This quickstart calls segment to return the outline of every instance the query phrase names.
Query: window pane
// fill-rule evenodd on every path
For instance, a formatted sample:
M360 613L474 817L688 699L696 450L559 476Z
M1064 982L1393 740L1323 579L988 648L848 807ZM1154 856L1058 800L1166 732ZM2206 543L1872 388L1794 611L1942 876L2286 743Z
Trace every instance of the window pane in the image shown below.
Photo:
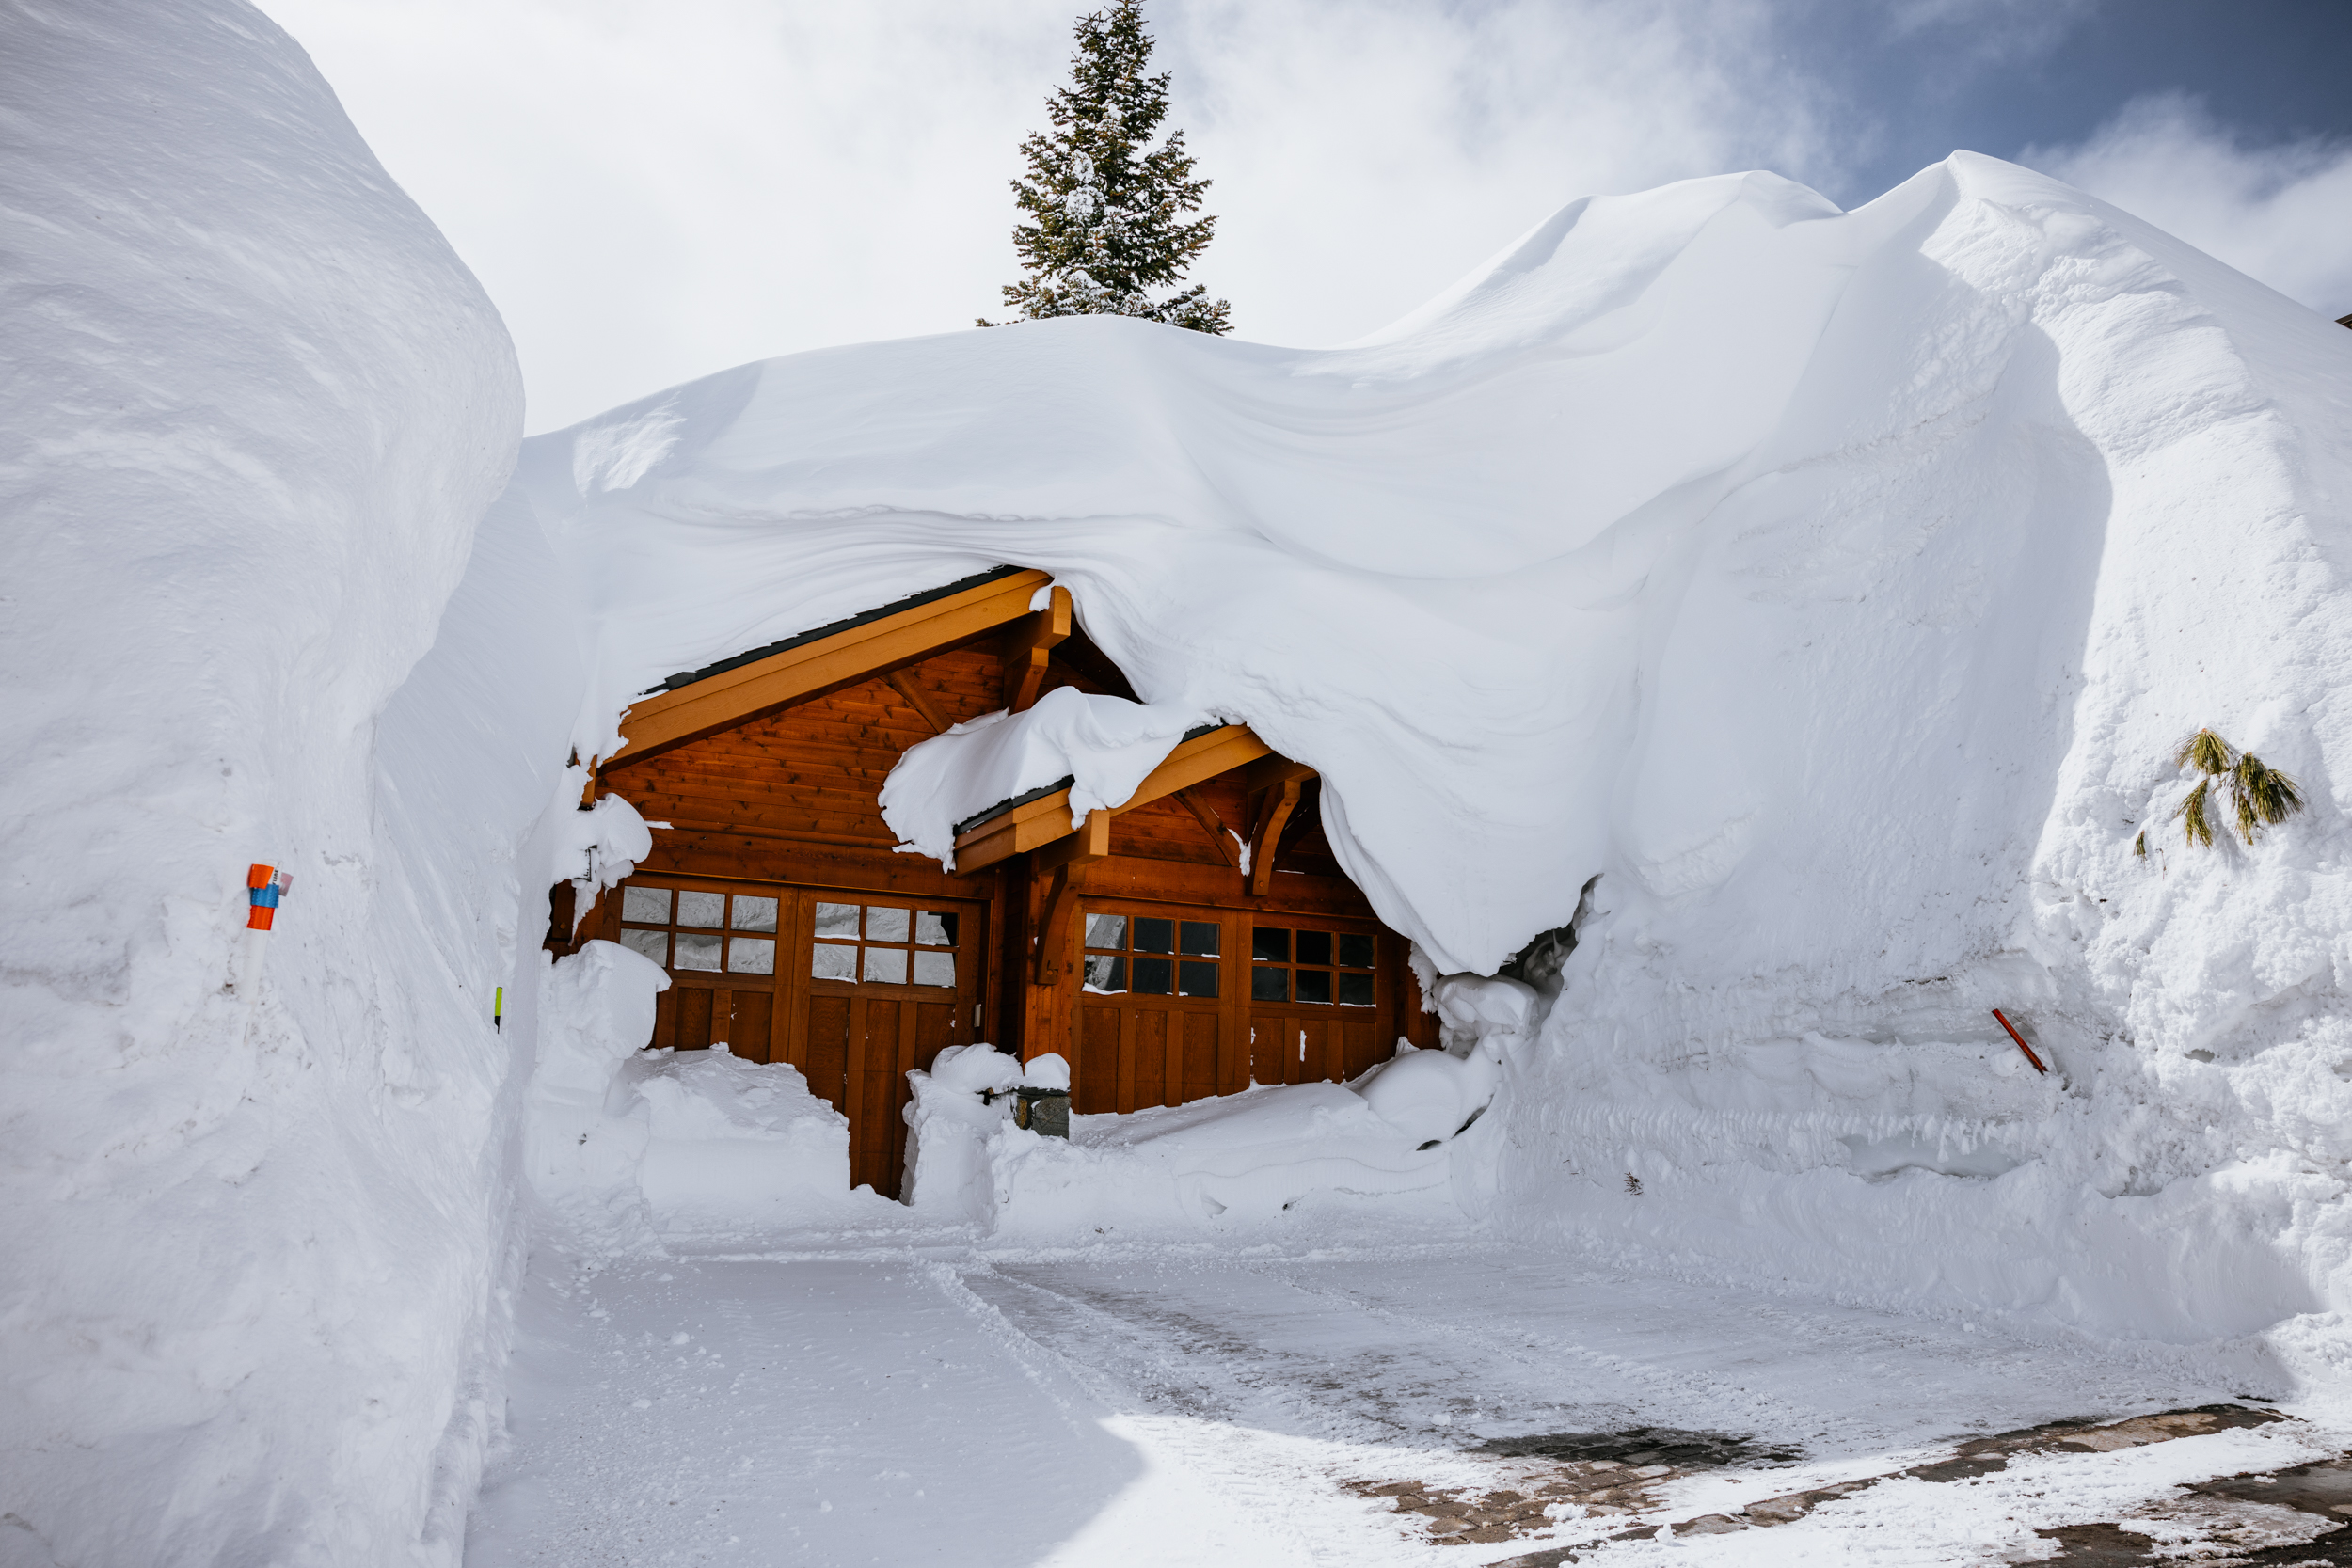
M1089 954L1084 960L1084 985L1086 990L1102 993L1120 993L1126 991L1125 958L1120 957Z
M1299 964L1328 966L1332 963L1332 936L1329 932L1302 930L1296 934L1296 950L1295 961Z
M1133 948L1138 952L1167 954L1174 951L1174 922L1163 919L1138 919L1134 922Z
M720 894L705 892L680 891L677 896L677 921L678 926L715 929L723 925L725 896Z
M774 942L771 940L741 937L736 937L729 940L727 955L727 967L730 972L741 974L771 974L774 972Z
M665 888L632 886L624 887L623 918L628 921L668 925L670 919L671 891Z
M1120 949L1125 946L1126 916L1091 913L1085 918L1085 945L1089 948Z
M908 941L911 916L907 910L867 905L866 936L870 941L902 942Z
M1181 924L1181 951L1185 955L1216 956L1220 951L1220 927L1218 923L1187 921Z
M945 915L930 911L917 911L914 924L914 941L919 944L934 946L954 946L957 940L957 915L950 913Z
M1253 928L1252 956L1256 960L1267 962L1288 962L1290 955L1290 929L1260 926Z
M666 931L632 929L624 929L621 940L623 945L666 967L669 937Z
M1268 1002L1285 1002L1289 996L1289 970L1274 967L1261 966L1253 968L1251 977L1251 995L1253 1000Z
M1353 933L1343 933L1338 936L1338 961L1342 966L1364 969L1375 968L1375 940L1370 934Z
M853 981L857 975L855 967L857 949L852 945L818 942L812 949L811 977L835 980Z
M1332 975L1328 971L1301 969L1295 972L1295 1000L1301 1003L1328 1004L1332 999Z
M955 957L951 952L917 951L913 956L913 983L921 986L953 987L955 983Z
M867 982L897 984L906 984L908 955L904 949L868 948L865 950L863 979Z
M680 933L675 940L675 955L674 967L679 970L719 971L721 963L721 938L716 935L698 935Z
M1218 963L1188 960L1181 962L1179 994L1190 997L1216 998L1218 994Z
M1343 1006L1372 1006L1375 1003L1375 982L1373 974L1343 973L1337 976L1338 1003Z
M775 898L734 895L730 922L735 930L772 933L777 930L777 914L778 903Z
M819 938L853 939L857 936L860 906L853 904L819 903L816 907L815 934Z
M1153 958L1136 958L1133 963L1133 990L1137 994L1165 995L1172 993L1173 964L1171 959Z

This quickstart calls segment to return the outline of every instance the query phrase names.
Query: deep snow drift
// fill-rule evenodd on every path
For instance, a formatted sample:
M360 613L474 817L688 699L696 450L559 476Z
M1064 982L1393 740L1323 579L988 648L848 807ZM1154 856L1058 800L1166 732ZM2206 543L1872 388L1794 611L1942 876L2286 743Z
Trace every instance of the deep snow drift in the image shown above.
M573 741L609 754L628 699L670 674L1003 562L1051 569L1153 709L1238 720L1324 775L1326 825L1343 864L1437 971L1486 971L1584 908L1544 1032L1511 1057L1487 1167L1464 1192L1506 1230L1637 1241L1709 1268L1798 1275L1872 1295L2024 1311L2103 1332L2200 1338L2267 1329L2316 1354L2346 1290L2343 1196L2352 1040L2337 985L2352 920L2338 785L2352 739L2352 621L2343 590L2352 335L2121 213L2018 167L1963 153L1851 214L1775 176L1740 174L1572 204L1424 310L1349 349L1302 353L1089 319L814 353L735 369L526 444L516 483L583 584L598 626L596 670ZM2252 846L2187 851L2162 819L2185 788L2169 751L2206 723L2305 782L2313 808ZM2058 1071L2019 1080L1991 1006L2022 1016Z
M1343 862L1436 972L1484 972L1573 916L1578 936L1534 1033L1476 1067L1492 1106L1444 1156L1447 1201L1524 1243L1642 1247L1689 1273L1806 1280L1860 1297L2239 1348L2252 1388L2344 1354L2352 1049L2344 999L2352 644L2343 584L2352 474L2352 336L2123 214L2012 166L1961 154L1853 214L1762 173L1574 203L1414 318L1343 351L1276 350L1112 320L1073 320L810 354L731 371L524 445L510 347L473 280L373 161L297 48L246 7L100 3L0 18L12 96L0 159L11 377L3 390L8 836L5 1359L8 1550L84 1561L447 1561L492 1426L525 1109L638 1126L643 1145L562 1180L691 1208L703 1156L830 1160L827 1121L774 1073L725 1062L623 1063L565 974L542 1038L538 937L551 879L616 878L639 830L622 810L580 814L566 752L609 752L627 701L665 676L1001 562L1050 568L1159 717L1222 716L1323 772L1325 825ZM2302 780L2312 807L2251 846L2182 847L2171 743L2205 723ZM1196 1113L1168 1112L1030 1164L1035 1193L1091 1161L1199 1171L1223 1156ZM251 861L295 874L258 1002L225 991ZM1985 1011L2011 1006L2058 1067L2027 1077ZM1053 744L1141 743L1161 719Z
M0 11L8 106L0 140L8 375L0 378L0 515L7 516L0 768L11 893L0 905L7 1020L0 1082L0 1209L8 1217L0 1331L0 1558L13 1563L376 1563L455 1560L493 1411L503 1345L495 1281L512 1264L509 1053L490 1012L548 860L516 870L519 841L554 798L578 684L548 689L508 643L481 641L484 610L523 650L550 629L512 580L547 581L544 542L477 522L508 477L520 430L520 377L497 314L436 230L383 173L298 47L246 6L78 3ZM253 861L294 873L256 1009L226 990Z

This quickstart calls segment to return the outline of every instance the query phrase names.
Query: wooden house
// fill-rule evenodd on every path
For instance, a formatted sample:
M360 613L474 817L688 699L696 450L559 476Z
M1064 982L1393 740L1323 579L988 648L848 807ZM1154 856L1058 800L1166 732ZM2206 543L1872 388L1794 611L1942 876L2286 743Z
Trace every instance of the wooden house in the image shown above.
M595 793L621 795L658 827L651 856L578 924L560 907L552 946L598 936L634 947L669 970L652 1045L692 1050L722 1042L738 1056L793 1064L851 1122L852 1180L897 1192L905 1141L906 1074L949 1045L985 1040L1027 1058L1058 1052L1072 1063L1075 1111L1122 1112L1275 1084L1351 1077L1389 1054L1398 1036L1431 1040L1401 936L1386 928L1334 861L1318 821L1318 780L1236 724L1195 731L1120 808L1094 811L1073 831L1065 786L1033 791L957 825L956 871L896 847L876 797L902 751L959 722L1002 708L1024 710L1057 686L1132 698L1126 680L1077 625L1070 594L1041 571L1004 567L673 678L628 711L622 749L596 768Z

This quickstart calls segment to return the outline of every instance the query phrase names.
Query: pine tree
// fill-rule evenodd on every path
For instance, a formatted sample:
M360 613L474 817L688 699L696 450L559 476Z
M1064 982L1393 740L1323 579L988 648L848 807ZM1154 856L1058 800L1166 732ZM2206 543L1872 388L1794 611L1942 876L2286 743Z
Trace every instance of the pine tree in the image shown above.
M1047 106L1054 131L1030 135L1021 146L1029 175L1011 183L1017 205L1028 217L1014 228L1014 243L1026 276L1002 292L1020 319L1114 313L1217 335L1230 330L1228 302L1208 300L1202 284L1153 300L1151 291L1174 289L1214 236L1215 217L1184 218L1200 208L1210 182L1191 178L1195 162L1177 129L1156 149L1151 145L1167 112L1169 74L1144 75L1152 46L1143 25L1139 0L1120 0L1110 8L1077 19L1072 85L1051 93Z

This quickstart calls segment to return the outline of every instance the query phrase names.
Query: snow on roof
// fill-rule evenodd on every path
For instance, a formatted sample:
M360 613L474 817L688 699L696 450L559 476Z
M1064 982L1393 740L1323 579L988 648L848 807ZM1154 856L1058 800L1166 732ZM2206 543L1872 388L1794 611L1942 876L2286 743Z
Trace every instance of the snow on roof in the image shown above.
M1712 888L1725 961L1768 969L1850 947L1889 969L1979 941L2013 885L2041 828L2028 800L1952 809L1954 776L2048 778L2065 746L2062 697L2106 581L2103 548L2289 507L2314 410L2295 377L2338 348L2296 335L2327 323L2137 221L2028 170L1962 153L1852 214L1769 173L1730 175L1570 204L1422 310L1351 346L1279 349L1108 318L1072 319L808 353L734 369L526 443L520 482L587 581L599 624L599 683L580 726L581 752L609 752L622 705L673 671L694 668L1008 562L1052 571L1146 704L1226 716L1321 773L1332 850L1384 916L1447 970L1490 970L1535 933L1566 922L1588 878L1608 869L1663 904ZM2118 471L2234 420L2253 488L2179 474L2159 493ZM1856 904L1890 852L1961 893L1927 911ZM1839 762L1877 770L1878 805L1845 795ZM1821 890L1819 918L1786 919L1799 887Z

